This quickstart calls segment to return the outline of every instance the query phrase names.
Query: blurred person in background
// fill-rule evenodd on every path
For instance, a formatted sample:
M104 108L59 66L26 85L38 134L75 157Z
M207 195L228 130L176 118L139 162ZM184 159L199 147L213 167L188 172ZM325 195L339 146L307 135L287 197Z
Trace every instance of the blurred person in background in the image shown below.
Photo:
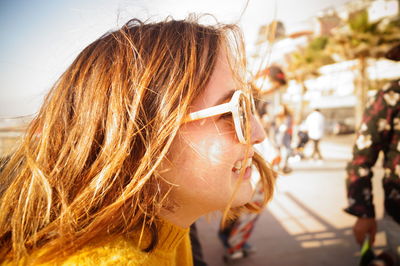
M364 113L361 125L357 133L357 137L353 149L353 159L347 164L347 193L349 205L344 211L357 217L353 230L356 241L361 245L368 235L372 245L377 231L377 225L373 201L372 184L371 179L373 176L372 168L375 164L381 151L383 152L383 160L384 176L382 181L385 198L384 202L385 212L382 222L383 228L386 233L388 251L395 259L395 265L400 265L400 80L394 80L378 91L373 99L368 103ZM400 61L400 43L387 52L386 57L391 60Z
M233 218L226 223L221 225L218 231L218 236L225 249L223 256L223 261L228 262L233 261L247 257L258 250L248 242L257 223L260 213L245 211L238 215L233 215ZM257 206L262 206L263 196L263 188L258 181L259 177L258 172L253 169L252 182L255 188L255 192L250 202ZM256 149L268 148L269 145L267 141L254 145Z
M280 166L282 161L281 148L281 137L279 140L278 131L277 118L282 112L282 106L283 104L282 99L286 82L286 76L280 67L276 65L272 65L264 70L257 74L255 78L265 77L265 83L263 86L264 90L256 89L255 100L256 108L268 137L270 143L275 150L274 151L275 157L271 163L278 171Z
M295 147L294 156L296 159L297 160L301 160L305 159L304 150L305 147L309 140L308 131L307 133L307 128L304 121L302 122L298 128L297 137L297 143Z
M199 238L199 235L197 227L196 222L190 226L190 236L191 248L193 256L193 265L196 266L207 266L204 256L202 245Z
M322 160L323 158L321 154L320 147L320 142L322 138L324 135L324 129L325 119L323 115L320 110L321 109L316 108L308 115L305 121L306 129L307 127L307 132L309 139L313 144L313 150L311 154L310 158L314 160Z
M256 105L257 111L260 116L261 120L268 135L274 136L275 120L276 115L281 111L282 99L284 87L286 84L286 78L284 73L280 67L275 65L272 65L259 73L256 78L262 77L266 77L265 84L262 86L267 88L264 90L257 90L260 92L255 95Z
M289 157L293 155L291 146L292 142L293 128L293 116L287 105L282 104L279 112L277 113L275 121L276 121L276 133L275 133L277 145L278 145L281 157L281 161L279 165L279 170L286 174L291 172L292 170L289 165Z
M283 71L280 67L276 65L272 65L265 70L267 77L267 91L263 92L267 99L270 99L271 104L269 106L269 114L276 115L281 112L281 107L283 103L283 97L285 85L287 84L286 79L285 73Z
M273 194L274 174L254 150L252 145L263 141L265 134L254 114L245 75L244 47L240 31L233 25L202 26L194 16L182 21L169 19L161 22L143 22L133 19L119 29L105 34L84 49L54 85L39 112L30 124L22 141L0 172L0 262L4 264L32 265L36 264L63 265L193 265L189 236L189 227L199 216L221 209L226 214L245 210L260 211ZM254 192L250 179L252 165L258 169L263 193L260 206L248 203Z

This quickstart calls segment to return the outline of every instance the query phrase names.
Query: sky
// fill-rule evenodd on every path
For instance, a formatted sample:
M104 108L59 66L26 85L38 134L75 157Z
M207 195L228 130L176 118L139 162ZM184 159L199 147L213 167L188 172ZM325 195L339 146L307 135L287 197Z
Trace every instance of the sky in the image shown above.
M236 23L240 25L244 33L246 44L251 49L255 42L258 30L261 25L270 23L273 19L282 21L288 30L301 27L307 19L312 18L322 9L343 4L349 0L218 0L183 0L177 1L167 0L39 0L0 0L0 118L13 117L31 115L37 112L46 94L54 83L82 49L109 30L122 25L131 18L161 20L170 15L177 19L185 18L189 13L209 13L215 16L219 22L228 23Z

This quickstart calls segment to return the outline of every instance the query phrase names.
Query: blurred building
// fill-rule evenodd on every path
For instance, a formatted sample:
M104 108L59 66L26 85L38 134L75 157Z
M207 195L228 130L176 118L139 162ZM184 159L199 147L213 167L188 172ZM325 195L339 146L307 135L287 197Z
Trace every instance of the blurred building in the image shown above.
M313 75L309 75L303 80L291 75L290 71L286 71L289 79L287 91L283 98L295 109L301 106L299 110L306 114L314 108L319 108L328 117L329 131L333 132L337 124L343 124L343 127L355 128L355 107L358 100L356 94L356 83L358 67L356 60L345 60L341 58L335 58L336 63L316 68ZM361 11L367 10L369 23L380 21L386 23L399 18L399 0L360 0L358 1L350 1L343 5L322 10L313 18L308 19L302 23L297 23L296 28L286 26L286 37L276 41L272 44L263 44L268 53L267 59L261 60L256 65L260 69L272 64L277 64L286 69L290 69L291 59L291 54L297 51L303 51L316 36L333 36L338 29L346 28L348 19ZM400 77L400 64L385 59L369 58L366 62L366 75L371 82L368 85L370 90L379 89L383 81ZM303 65L311 64L305 61ZM333 53L332 57L337 56ZM387 49L383 47L382 51Z
M0 118L0 158L3 158L11 154L15 149L17 145L24 133L28 124L32 118L31 116L21 116L23 117L4 118Z

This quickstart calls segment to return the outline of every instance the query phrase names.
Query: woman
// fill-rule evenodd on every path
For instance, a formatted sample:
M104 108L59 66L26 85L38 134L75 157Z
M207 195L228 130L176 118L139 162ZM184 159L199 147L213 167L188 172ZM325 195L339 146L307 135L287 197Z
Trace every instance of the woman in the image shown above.
M188 228L201 215L217 210L227 213L229 209L245 205L251 198L253 189L250 184L251 162L259 169L264 187L264 205L272 195L274 175L254 151L251 145L264 140L263 130L252 112L251 101L244 82L244 64L242 40L237 28L231 25L203 26L193 19L182 21L171 20L158 23L144 23L133 19L120 29L106 34L85 48L52 88L36 118L32 122L21 145L5 166L1 176L0 234L1 240L1 257L5 262L70 264L188 265L192 264ZM251 210L257 206L246 205Z

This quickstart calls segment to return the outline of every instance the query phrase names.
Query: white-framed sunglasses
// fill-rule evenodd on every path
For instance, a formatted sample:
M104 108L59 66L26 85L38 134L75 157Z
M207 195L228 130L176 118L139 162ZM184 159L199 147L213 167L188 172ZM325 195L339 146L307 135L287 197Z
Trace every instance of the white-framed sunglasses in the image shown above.
M252 96L247 94L240 90L238 90L233 93L231 100L229 102L214 106L194 112L190 113L186 122L193 121L210 117L223 114L230 112L232 115L235 129L239 142L244 144L250 142L251 134L250 130L247 130L247 123L250 123L251 119L251 116L255 114L255 110L254 103Z

